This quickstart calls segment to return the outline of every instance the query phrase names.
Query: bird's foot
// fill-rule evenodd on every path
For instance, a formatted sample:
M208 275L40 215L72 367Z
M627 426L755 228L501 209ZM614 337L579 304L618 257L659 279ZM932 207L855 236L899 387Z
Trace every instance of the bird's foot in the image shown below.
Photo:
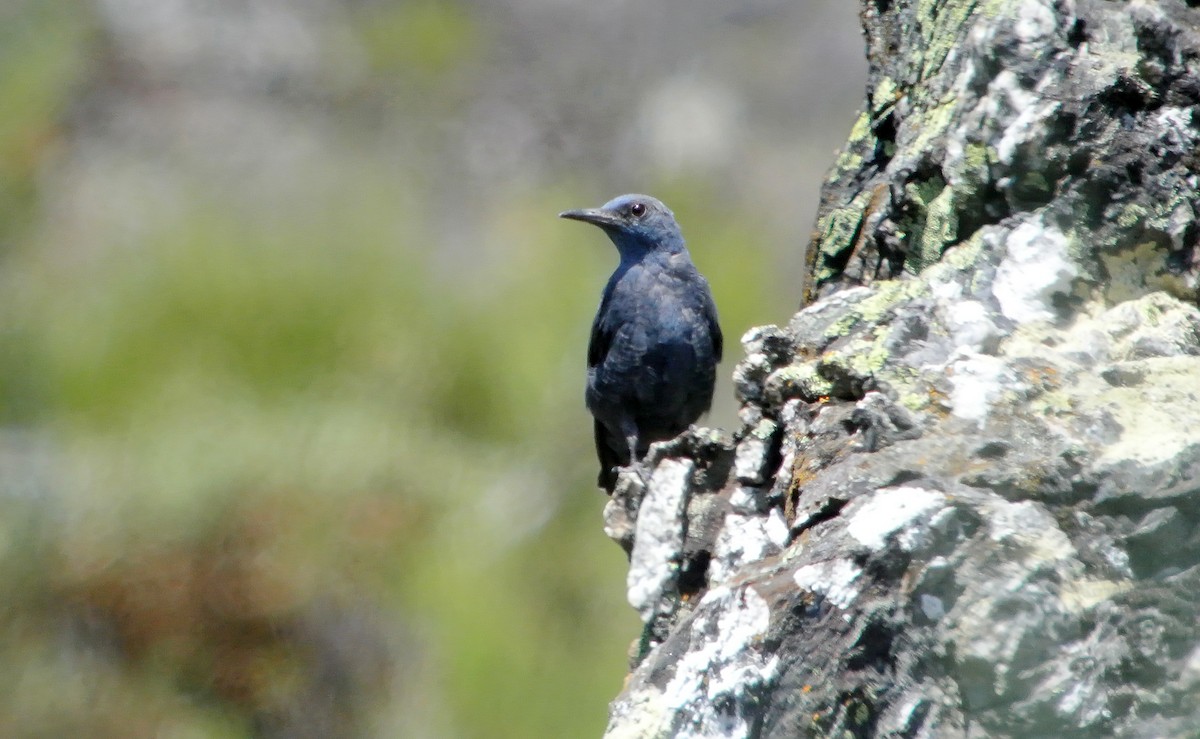
M638 487L643 491L648 490L652 471L650 467L643 462L639 460L631 463L625 466L615 468L619 487L623 487L634 486Z
M643 461L639 460L634 462L630 465L630 469L636 474L644 486L648 489L651 476L651 470Z
M636 512L642 499L648 491L648 476L645 471L634 465L629 465L615 468L615 480L613 490L610 494L610 503L618 502L626 508L632 517L636 520Z

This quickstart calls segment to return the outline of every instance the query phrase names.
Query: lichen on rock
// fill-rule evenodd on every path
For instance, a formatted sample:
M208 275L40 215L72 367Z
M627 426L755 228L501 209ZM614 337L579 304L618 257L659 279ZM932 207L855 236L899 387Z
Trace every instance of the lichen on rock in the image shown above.
M667 587L644 636L629 684L613 706L610 736L1189 736L1200 723L1193 695L1200 683L1200 538L1192 534L1200 520L1200 235L1194 206L1199 200L1200 11L1178 2L1116 4L1092 0L993 0L981 3L863 3L870 64L869 100L823 190L803 308L787 324L748 331L734 376L742 426L723 442L679 442L653 472L683 480L687 502ZM675 475L684 456L706 472Z

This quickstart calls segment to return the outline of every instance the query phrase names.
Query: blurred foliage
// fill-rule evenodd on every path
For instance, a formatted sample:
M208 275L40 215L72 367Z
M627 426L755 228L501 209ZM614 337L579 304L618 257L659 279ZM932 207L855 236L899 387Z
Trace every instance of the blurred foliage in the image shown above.
M341 629L340 618L367 618L396 666L371 666L388 680L360 675L363 660L350 660L347 678L378 704L354 705L355 723L394 698L387 682L430 680L451 735L524 736L598 730L622 672L624 648L637 623L623 602L621 553L598 532L600 497L591 488L587 425L577 400L577 350L592 306L595 275L571 269L561 243L544 243L546 258L480 296L465 296L431 282L417 255L389 241L395 214L364 212L367 192L306 222L270 227L205 208L146 234L145 241L75 268L58 265L48 244L9 259L5 308L21 359L4 365L5 408L27 408L16 420L48 441L61 464L52 477L54 507L37 515L36 537L8 551L25 559L12 576L30 585L8 599L7 678L23 683L46 670L64 630L85 629L85 654L112 640L97 668L114 693L75 699L59 691L0 689L0 714L29 720L4 735L23 735L52 718L65 734L95 724L100 713L148 722L220 720L237 736L260 721L284 721L328 656L308 654L313 610L337 612L326 628ZM524 484L543 489L530 505L512 501ZM12 401L36 387L36 401ZM138 735L123 724L112 735ZM521 466L539 472L523 481Z
M614 193L581 193L576 186L498 195L481 216L502 257L454 280L436 265L437 223L418 204L412 183L379 165L305 173L325 183L320 197L277 218L196 183L184 207L91 248L56 241L57 230L39 225L38 170L59 138L76 90L96 80L88 20L76 2L27 0L0 10L0 100L0 150L0 342L0 736L586 736L599 734L624 673L626 648L640 626L624 600L624 557L602 534L588 417L582 407L583 357L590 318L615 254L600 232L553 218L566 207L598 204ZM723 208L719 194L693 182L662 181L646 185L674 206L721 307L729 368L742 330L783 312L792 300L760 288L778 284L757 226ZM439 75L483 38L473 18L455 3L413 2L364 6L360 31L372 70Z
M59 134L59 122L72 85L80 79L84 62L82 53L88 32L87 17L74 2L40 2L36 0L10 0L0 11L0 99L6 102L0 106L0 248L4 247L18 230L28 226L34 215L35 176L38 165Z
M372 69L378 73L398 75L418 81L437 81L437 76L481 53L480 30L465 9L457 3L432 0L416 0L412 2L367 6L358 16L358 31Z

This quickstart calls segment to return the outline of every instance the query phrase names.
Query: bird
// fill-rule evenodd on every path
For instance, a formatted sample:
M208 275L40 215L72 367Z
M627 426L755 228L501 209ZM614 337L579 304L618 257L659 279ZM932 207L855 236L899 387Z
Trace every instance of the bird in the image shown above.
M723 339L709 283L693 263L675 215L660 201L648 195L628 194L617 197L600 207L563 211L558 217L594 224L605 232L619 252L619 264L606 283L592 327L587 353L586 406L594 419L594 440L600 467L597 484L611 494L615 489L619 467L633 466L643 480L647 479L641 463L651 443L677 437L710 408L713 395L716 367L722 356Z

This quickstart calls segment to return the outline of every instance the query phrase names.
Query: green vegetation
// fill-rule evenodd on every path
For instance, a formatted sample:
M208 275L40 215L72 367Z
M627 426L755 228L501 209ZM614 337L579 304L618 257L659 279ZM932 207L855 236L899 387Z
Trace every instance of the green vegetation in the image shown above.
M82 61L92 40L76 4L26 2L0 25L0 94L22 103L0 109L0 442L0 736L248 736L286 723L327 699L328 735L597 736L625 671L625 650L640 628L624 597L624 557L600 530L604 497L595 490L589 421L581 401L587 325L615 254L595 232L562 225L553 215L565 206L594 204L595 195L520 194L478 209L504 257L467 250L454 259L471 267L458 274L439 265L437 224L420 206L419 183L379 166L307 171L315 196L285 211L251 207L188 177L187 207L122 229L90 222L82 232L43 222L36 171L48 148L70 142L60 125L77 89L96 71ZM742 330L789 305L753 286L775 285L759 232L704 191L659 182L681 219L721 304L731 361ZM412 65L438 75L478 33L470 19L440 3L397 5L415 18L384 18L366 35L371 64L383 70ZM389 28L426 28L424 44L402 50L388 43Z

